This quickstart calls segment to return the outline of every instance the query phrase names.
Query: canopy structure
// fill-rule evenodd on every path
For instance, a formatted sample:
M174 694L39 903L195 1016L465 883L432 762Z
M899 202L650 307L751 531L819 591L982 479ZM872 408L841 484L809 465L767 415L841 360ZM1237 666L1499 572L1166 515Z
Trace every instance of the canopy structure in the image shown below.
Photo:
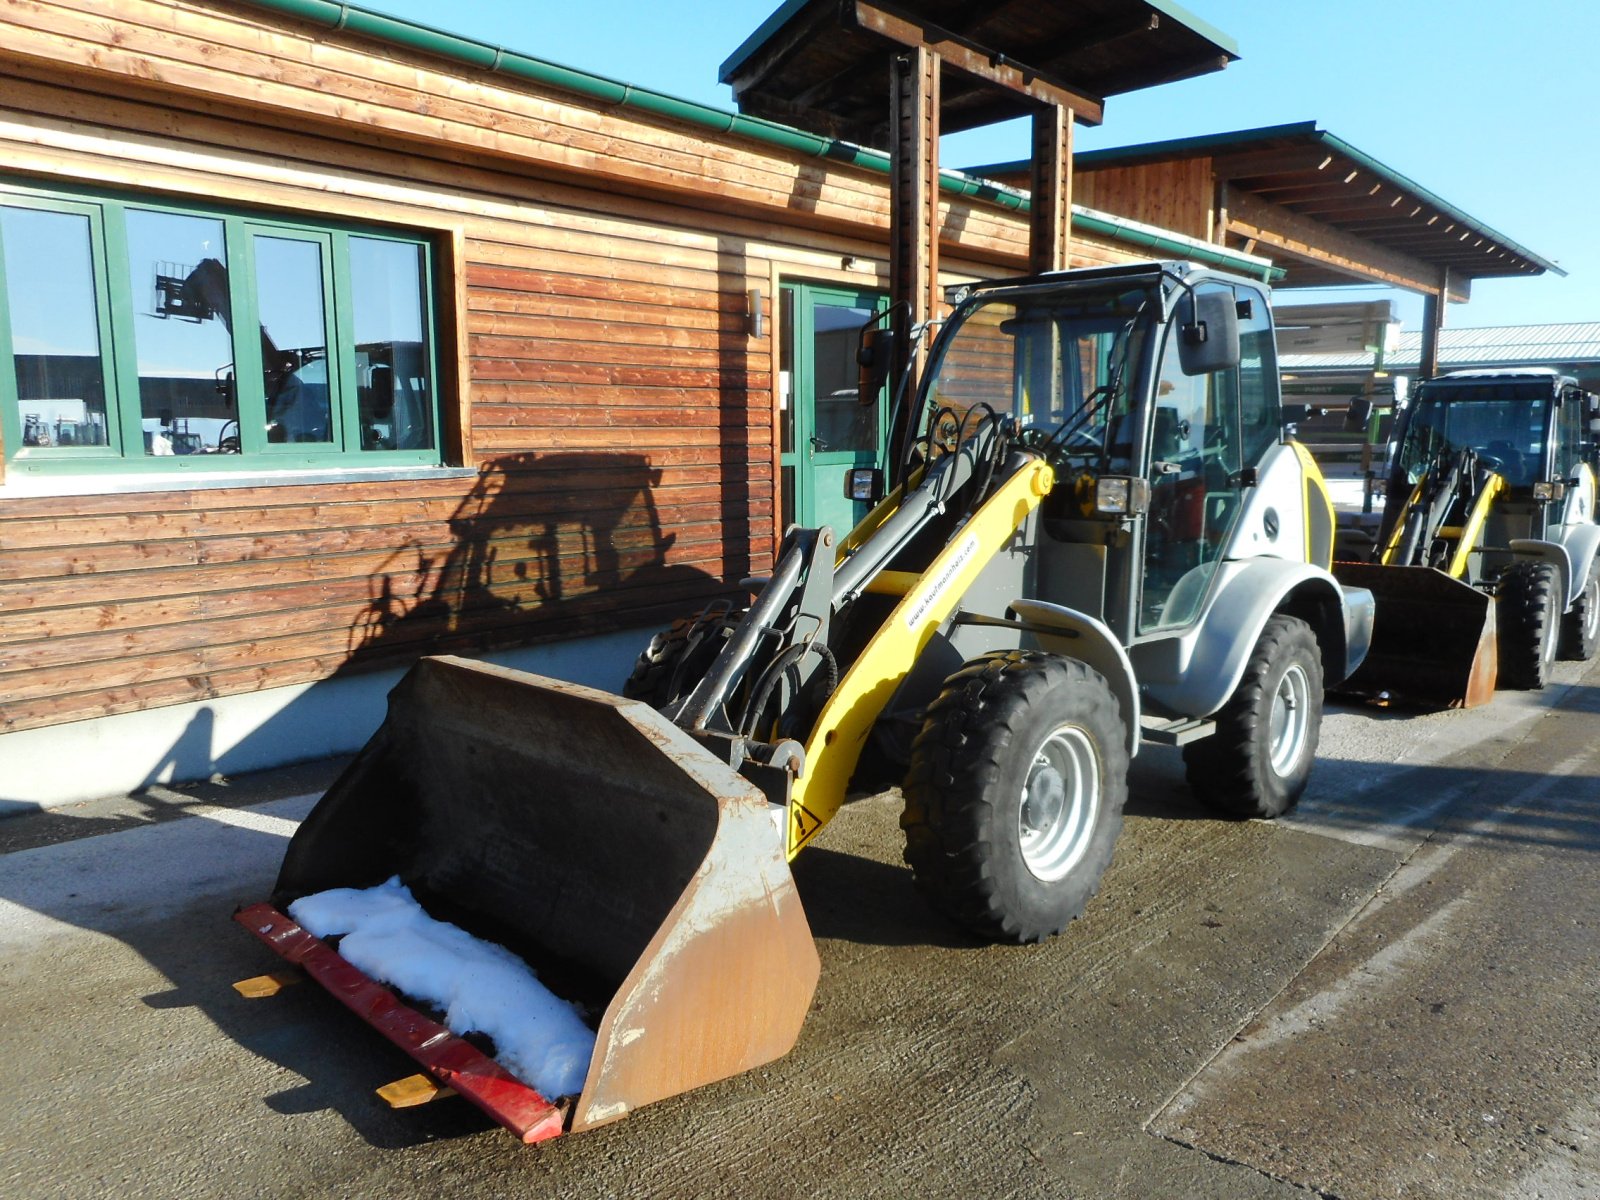
M741 112L822 131L844 140L887 146L891 156L891 294L901 367L915 376L917 366L907 334L939 313L939 136L1019 116L1032 117L1030 265L1038 273L1068 266L1072 199L1072 130L1074 122L1100 123L1106 96L1221 69L1238 55L1233 43L1166 0L787 0L721 67Z
M1311 287L1375 281L1435 293L1448 287L1451 300L1467 299L1474 278L1533 275L1561 269L1311 121L1090 152L1077 155L1075 168L1086 175L1201 158L1208 159L1215 182L1226 190L1217 197L1216 222L1230 244L1259 247L1272 254L1289 273L1279 287Z
M943 132L955 132L1034 113L1041 104L1064 103L1081 122L1098 124L1106 97L1218 70L1239 56L1234 42L1167 0L997 0L896 0L888 4L863 0L788 0L721 65L720 80L731 85L740 110L869 145L885 146L889 140L889 112L885 102L886 52L909 45L912 30L943 59L941 121Z
M1285 271L1278 289L1377 283L1421 293L1427 298L1421 373L1434 373L1445 301L1466 302L1474 279L1564 273L1560 267L1523 247L1387 165L1308 121L1094 151L1075 156L1074 168L1083 200L1094 207L1270 257ZM1026 161L968 168L973 175L1022 186L1029 175Z

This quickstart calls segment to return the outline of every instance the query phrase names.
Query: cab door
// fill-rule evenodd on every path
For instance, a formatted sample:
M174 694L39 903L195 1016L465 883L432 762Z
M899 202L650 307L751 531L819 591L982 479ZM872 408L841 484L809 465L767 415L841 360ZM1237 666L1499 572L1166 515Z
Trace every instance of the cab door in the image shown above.
M857 401L856 353L860 330L887 305L882 293L803 283L787 283L781 288L779 415L782 524L811 527L830 525L842 534L868 512L868 506L845 498L844 481L849 467L879 465L883 454L887 388L874 405L862 406Z
M1198 618L1242 507L1245 482L1281 434L1272 328L1265 296L1251 288L1205 281L1196 288L1199 293L1220 292L1239 309L1240 366L1191 377L1182 372L1179 353L1180 323L1170 323L1161 351L1154 391L1148 471L1150 502L1145 527L1144 572L1138 627L1140 634L1184 629Z

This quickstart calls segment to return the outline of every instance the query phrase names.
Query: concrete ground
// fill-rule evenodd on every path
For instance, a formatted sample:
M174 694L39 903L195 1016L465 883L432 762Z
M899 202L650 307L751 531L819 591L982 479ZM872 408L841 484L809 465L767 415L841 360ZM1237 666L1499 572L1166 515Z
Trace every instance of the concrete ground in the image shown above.
M595 1132L527 1149L456 1100L390 1113L371 1093L412 1066L313 985L246 1002L228 986L278 961L229 920L234 906L266 897L287 838L337 763L0 821L0 1197L272 1196L785 1197L1565 1197L1600 1196L1600 939L1600 664L1558 667L1557 684L1538 695L1502 694L1486 709L1418 716L1373 709L1329 709L1318 767L1300 809L1277 823L1219 821L1189 800L1176 753L1147 747L1135 762L1127 824L1099 898L1066 934L1037 948L971 942L924 908L901 862L894 793L850 804L794 868L824 964L814 1010L793 1053L764 1069L648 1108Z

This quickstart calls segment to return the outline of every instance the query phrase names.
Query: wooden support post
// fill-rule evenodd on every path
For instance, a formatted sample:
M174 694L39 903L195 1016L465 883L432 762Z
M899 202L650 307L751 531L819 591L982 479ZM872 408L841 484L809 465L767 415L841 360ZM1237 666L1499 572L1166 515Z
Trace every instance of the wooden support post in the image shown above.
M1033 141L1030 228L1030 273L1036 274L1067 269L1069 265L1072 180L1072 146L1073 112L1068 108L1052 105L1035 111L1032 120Z
M1442 273L1439 292L1427 294L1424 301L1421 355L1418 370L1418 380L1428 379L1438 374L1440 333L1444 325L1445 310L1450 283L1448 267Z
M910 373L904 384L907 403L896 416L896 427L891 432L892 472L897 472L916 423L909 407L925 355L926 342L912 354L909 331L938 314L939 89L941 64L938 56L924 47L894 56L891 68L891 238L890 271L891 301L895 306L894 326L899 334L896 378L902 369Z

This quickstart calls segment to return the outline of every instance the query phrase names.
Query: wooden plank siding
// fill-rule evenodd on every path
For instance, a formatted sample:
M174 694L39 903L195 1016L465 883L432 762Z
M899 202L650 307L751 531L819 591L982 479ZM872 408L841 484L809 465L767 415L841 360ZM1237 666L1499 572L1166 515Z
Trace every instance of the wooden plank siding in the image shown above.
M604 106L405 51L223 5L155 0L10 0L0 13L0 149L6 178L59 188L104 187L428 231L449 268L439 283L453 388L443 406L461 417L456 457L477 467L475 476L51 496L0 491L0 732L319 680L441 652L477 652L666 622L744 575L770 570L775 539L775 283L783 278L886 285L888 177ZM1027 218L998 208L946 199L940 211L947 279L1013 273L1027 264ZM1074 239L1074 262L1091 265L1134 257L1113 244ZM758 286L768 299L766 336L748 336L747 293Z
M1214 232L1209 228L1215 189L1211 158L1200 157L1128 167L1079 168L1074 180L1074 201L1087 207L1115 214L1205 241L1213 240Z

